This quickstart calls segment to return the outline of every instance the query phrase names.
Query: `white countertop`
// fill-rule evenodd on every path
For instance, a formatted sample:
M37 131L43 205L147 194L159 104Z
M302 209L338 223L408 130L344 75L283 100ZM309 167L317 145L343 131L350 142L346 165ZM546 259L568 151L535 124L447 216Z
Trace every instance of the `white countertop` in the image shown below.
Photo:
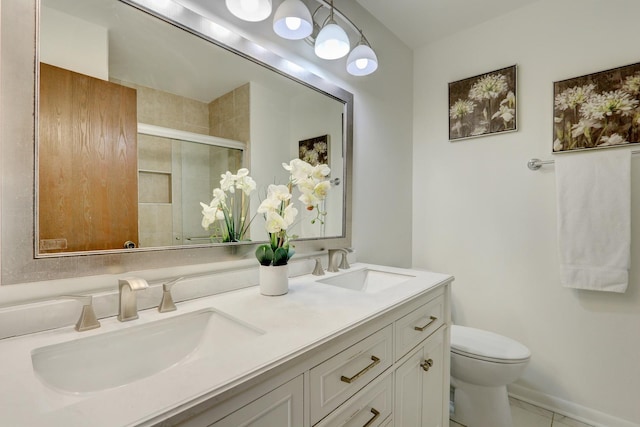
M0 341L0 422L1 426L25 426L106 427L139 425L177 407L204 396L211 397L230 389L311 349L389 310L413 297L450 281L453 277L443 274L358 263L349 270L318 277L307 275L290 279L289 294L273 297L261 296L257 286L177 304L178 310L170 313L159 313L154 309L139 311L140 319L123 323L113 318L101 319L101 328L80 333L71 326ZM76 395L53 390L44 384L33 371L30 351L45 346L97 335L184 314L206 308L211 308L239 319L263 331L262 335L234 345L233 340L224 340L219 351L211 355L196 351L178 364L158 374L135 381L127 385L103 391ZM317 283L313 281L366 267L416 276L410 280L392 288L376 293L365 293Z

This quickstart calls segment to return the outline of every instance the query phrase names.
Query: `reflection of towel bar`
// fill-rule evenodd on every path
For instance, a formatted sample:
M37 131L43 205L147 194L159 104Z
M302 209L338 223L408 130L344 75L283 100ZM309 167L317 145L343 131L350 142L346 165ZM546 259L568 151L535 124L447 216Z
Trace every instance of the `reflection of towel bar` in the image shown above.
M533 158L528 161L527 166L529 169L534 171L540 169L543 165L548 164L552 164L556 162L553 160L543 160L535 158ZM630 152L632 153L630 154L640 154L640 150L634 150Z
M193 240L208 240L212 239L208 236L203 236L205 237L188 237L185 239L190 241Z

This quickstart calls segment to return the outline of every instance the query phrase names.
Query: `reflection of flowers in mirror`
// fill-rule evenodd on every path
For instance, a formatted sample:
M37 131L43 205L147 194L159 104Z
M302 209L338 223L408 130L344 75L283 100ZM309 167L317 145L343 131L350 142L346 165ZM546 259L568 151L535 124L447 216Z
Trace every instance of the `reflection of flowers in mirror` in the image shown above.
M235 175L229 171L221 175L220 187L213 190L213 198L208 205L201 202L203 219L202 223L203 229L213 231L212 240L223 242L237 242L245 240L251 221L248 217L249 201L249 196L256 188L256 183L249 175L249 170L245 168L240 168Z
M316 210L316 217L312 220L312 224L317 222L324 223L325 211L321 210L320 203L325 199L330 188L330 182L326 179L330 172L329 167L325 164L314 166L300 159L292 159L289 164L283 163L283 168L290 172L290 177L287 185L277 185L273 184L268 187L266 199L259 206L257 212L264 215L266 229L269 234L269 244L260 245L256 251L256 256L261 265L286 265L295 252L290 242L297 236L288 234L287 230L293 225L299 210L293 204L293 197L292 192L295 187L300 193L298 200L310 211Z

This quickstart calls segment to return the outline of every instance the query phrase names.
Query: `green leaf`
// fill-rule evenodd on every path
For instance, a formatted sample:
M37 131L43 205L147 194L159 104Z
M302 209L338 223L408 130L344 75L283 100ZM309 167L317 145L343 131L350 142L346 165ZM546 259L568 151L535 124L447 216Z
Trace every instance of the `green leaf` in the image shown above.
M274 260L274 252L268 244L264 244L257 247L255 254L257 259L260 264L264 266L269 266Z
M288 251L284 248L280 247L275 250L273 258L273 265L276 266L286 265L288 261L289 257L288 256Z

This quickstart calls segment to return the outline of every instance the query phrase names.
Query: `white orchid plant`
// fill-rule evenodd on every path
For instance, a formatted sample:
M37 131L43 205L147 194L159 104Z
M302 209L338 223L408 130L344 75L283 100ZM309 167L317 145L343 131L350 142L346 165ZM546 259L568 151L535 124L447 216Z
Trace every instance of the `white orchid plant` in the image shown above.
M213 231L211 238L220 242L239 242L245 240L253 217L248 219L249 201L250 194L256 189L256 183L249 175L249 170L245 168L240 168L235 175L229 171L221 175L220 187L213 190L213 198L208 205L201 202L203 219L202 226L205 230Z
M323 223L326 212L320 209L320 204L325 199L331 185L327 178L330 172L329 167L325 164L314 166L300 159L292 159L289 164L283 162L282 167L290 173L289 182L285 185L277 185L273 184L268 187L267 196L258 207L257 212L264 215L266 230L269 234L269 243L261 245L256 249L256 257L261 265L268 266L275 266L286 265L295 252L290 241L296 237L287 233L294 223L299 210L294 206L292 192L295 186L300 194L298 199L308 211L316 211L316 216L311 222L318 222Z

